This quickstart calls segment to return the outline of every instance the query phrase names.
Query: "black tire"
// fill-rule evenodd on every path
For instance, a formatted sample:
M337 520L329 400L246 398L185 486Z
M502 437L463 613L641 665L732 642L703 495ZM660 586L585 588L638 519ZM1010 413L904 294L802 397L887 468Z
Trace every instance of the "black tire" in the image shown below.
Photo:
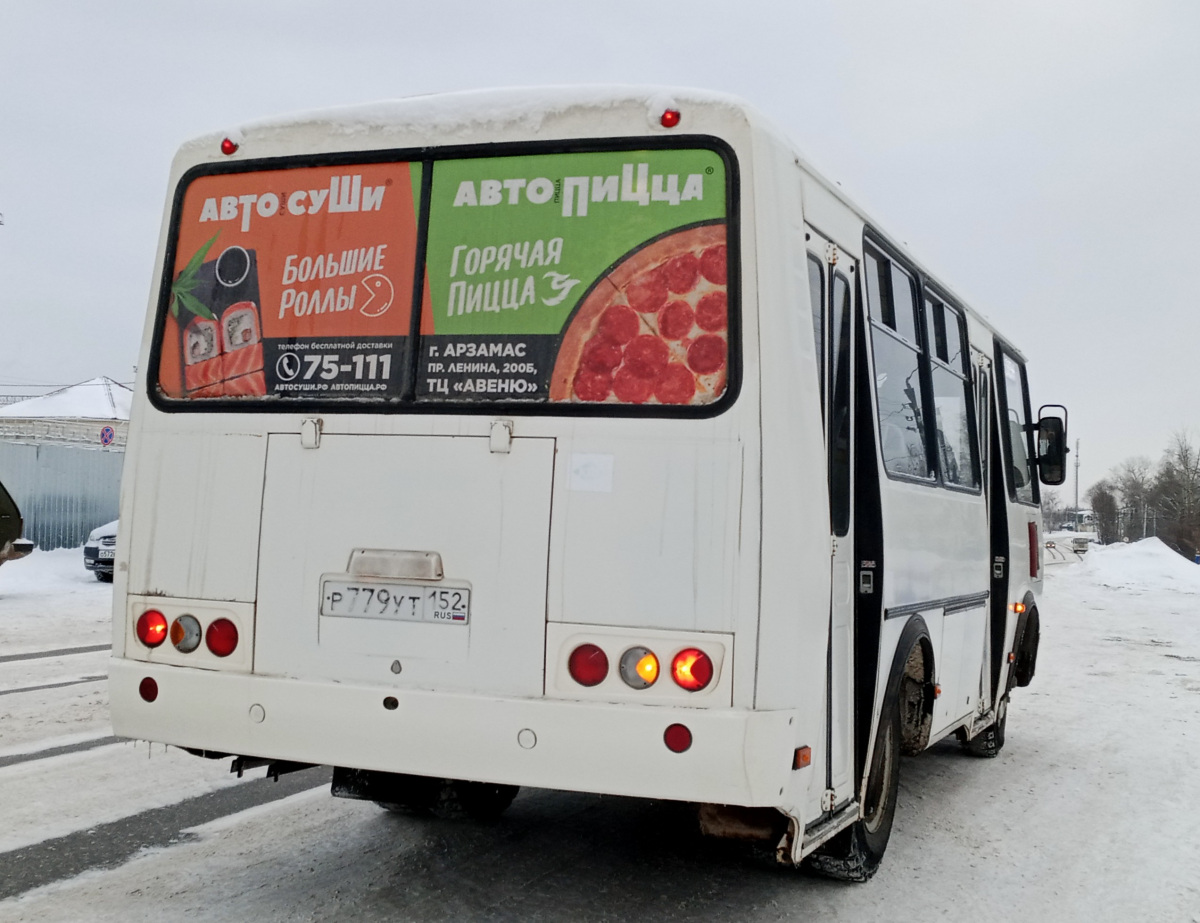
M459 806L464 814L472 819L483 822L492 822L497 820L511 804L519 790L519 786L463 781L455 783Z
M997 716L991 725L969 740L959 738L962 745L967 752L974 756L982 758L994 758L998 756L1005 742L1005 731L1009 698L1007 694L1001 698L997 708Z
M893 704L881 718L867 783L864 816L805 860L805 867L823 876L841 880L862 882L870 879L878 869L888 843L894 819L899 776L901 726L899 711Z
M1036 671L1037 656L1040 644L1040 620L1037 612L1034 608L1030 613L1019 642L1015 647L1016 659L1013 670L1013 683L1020 687L1027 687L1031 683Z
M94 573L97 580L101 582L113 582L113 574L110 572L105 572L95 571Z

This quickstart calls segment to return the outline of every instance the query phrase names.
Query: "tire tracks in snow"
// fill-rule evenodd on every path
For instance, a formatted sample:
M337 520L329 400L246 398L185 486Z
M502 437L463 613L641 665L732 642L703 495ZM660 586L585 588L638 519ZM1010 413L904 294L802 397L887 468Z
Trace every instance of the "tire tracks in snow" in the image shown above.
M331 780L331 768L315 767L280 777L277 782L265 777L254 781L187 799L165 807L153 808L125 818L0 854L0 900L95 869L116 868L144 849L164 847L194 839L196 835L184 831L299 792L328 785Z

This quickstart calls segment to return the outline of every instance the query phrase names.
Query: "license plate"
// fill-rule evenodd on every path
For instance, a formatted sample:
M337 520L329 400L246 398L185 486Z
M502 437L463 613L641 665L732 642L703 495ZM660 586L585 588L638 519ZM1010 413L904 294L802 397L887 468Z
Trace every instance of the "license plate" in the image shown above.
M435 586L373 581L346 581L333 579L322 581L321 616L383 619L450 624L465 624L469 623L470 588L461 586Z
M98 552L98 560L113 560L115 556L115 549L109 549L101 548Z

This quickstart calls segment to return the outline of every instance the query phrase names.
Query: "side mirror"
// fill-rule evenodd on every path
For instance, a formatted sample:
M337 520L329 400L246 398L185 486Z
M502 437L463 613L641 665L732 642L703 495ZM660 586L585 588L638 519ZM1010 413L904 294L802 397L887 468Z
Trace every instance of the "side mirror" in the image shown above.
M1046 405L1039 409L1038 436L1038 460L1039 476L1042 483L1051 486L1058 486L1064 483L1066 476L1066 457L1068 450L1066 443L1067 415L1066 408L1060 405ZM1061 416L1046 414L1048 410L1061 412Z

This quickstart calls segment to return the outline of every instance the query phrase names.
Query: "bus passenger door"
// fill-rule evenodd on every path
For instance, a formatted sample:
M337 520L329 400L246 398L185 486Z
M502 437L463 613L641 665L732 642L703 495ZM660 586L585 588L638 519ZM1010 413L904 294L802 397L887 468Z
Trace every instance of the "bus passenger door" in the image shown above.
M831 603L827 660L827 740L826 788L833 791L833 806L839 807L854 797L854 729L853 660L854 574L852 417L854 402L853 336L857 266L855 259L809 227L808 269L813 312L813 330L817 349L828 464L831 549Z

